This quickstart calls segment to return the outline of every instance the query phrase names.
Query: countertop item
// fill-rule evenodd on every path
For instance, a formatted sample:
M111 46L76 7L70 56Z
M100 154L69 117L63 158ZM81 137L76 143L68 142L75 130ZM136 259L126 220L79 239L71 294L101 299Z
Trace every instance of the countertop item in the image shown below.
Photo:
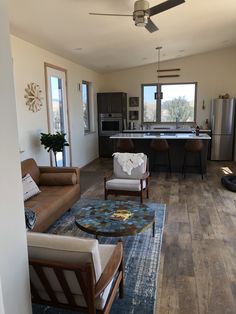
M121 138L137 139L181 139L179 140L186 139L198 139L209 140L212 138L206 133L202 133L198 135L197 137L195 133L163 133L155 134L151 132L146 132L144 133L119 133L111 136L110 139L123 139Z

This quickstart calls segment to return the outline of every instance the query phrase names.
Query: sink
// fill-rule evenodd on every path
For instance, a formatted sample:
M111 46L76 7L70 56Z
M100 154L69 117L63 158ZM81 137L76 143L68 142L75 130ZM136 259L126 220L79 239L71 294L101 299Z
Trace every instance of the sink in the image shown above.
M144 133L143 136L146 137L155 137L155 135L150 133Z
M177 136L176 135L176 133L160 133L160 136L171 137Z
M172 128L168 127L153 127L153 130L169 130Z
M189 133L179 133L175 135L177 136L175 137L180 137L178 138L185 137L191 137L195 134Z

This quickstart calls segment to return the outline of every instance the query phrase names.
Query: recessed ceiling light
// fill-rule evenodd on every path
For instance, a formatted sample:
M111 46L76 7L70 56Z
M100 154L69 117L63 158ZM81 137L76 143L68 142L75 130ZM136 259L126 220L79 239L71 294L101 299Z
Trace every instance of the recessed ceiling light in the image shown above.
M83 50L82 49L81 47L76 47L78 48L74 48L74 50L79 51Z

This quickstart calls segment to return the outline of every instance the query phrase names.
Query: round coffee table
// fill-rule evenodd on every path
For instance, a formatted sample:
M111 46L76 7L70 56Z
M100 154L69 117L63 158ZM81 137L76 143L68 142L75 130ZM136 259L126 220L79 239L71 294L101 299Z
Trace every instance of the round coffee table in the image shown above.
M152 225L153 229L153 237L155 234L155 210L154 210L143 204L136 203L131 201L115 201L107 200L98 202L98 204L94 205L88 205L80 210L79 214L75 216L75 222L78 227L82 230L88 233L92 234L96 236L105 236L118 237L123 236L134 235L138 233L143 231ZM115 220L111 217L113 213L119 210L128 210L132 215L126 220Z

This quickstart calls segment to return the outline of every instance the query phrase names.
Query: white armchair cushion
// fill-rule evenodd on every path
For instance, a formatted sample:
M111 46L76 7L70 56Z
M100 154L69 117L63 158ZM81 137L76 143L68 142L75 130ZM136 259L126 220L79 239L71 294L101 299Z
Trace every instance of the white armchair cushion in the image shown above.
M144 154L143 160L145 161L140 165L137 167L132 169L131 174L132 175L129 175L125 172L122 169L121 165L118 163L117 159L118 158L114 156L113 161L113 169L114 175L116 178L129 179L140 179L145 172L146 172L147 164L147 156Z
M141 187L140 180L138 179L119 179L113 178L115 179L108 180L106 183L106 189L109 190L117 190L134 191L141 191ZM146 182L147 181L143 180L143 189L147 188L146 187Z
M81 264L82 265L91 262L94 266L96 280L98 280L101 274L101 264L99 252L98 247L98 241L94 239L85 239L73 237L55 235L38 233L27 233L28 246L28 250L30 258L37 259L42 259L48 261L55 261L65 263Z

